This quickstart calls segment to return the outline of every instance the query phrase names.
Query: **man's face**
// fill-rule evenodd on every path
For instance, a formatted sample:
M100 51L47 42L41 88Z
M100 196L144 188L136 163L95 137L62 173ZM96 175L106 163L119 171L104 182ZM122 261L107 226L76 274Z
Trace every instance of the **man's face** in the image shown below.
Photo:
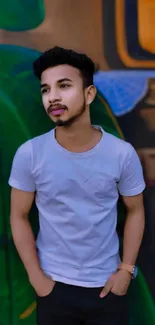
M84 114L86 107L87 98L85 96L85 91L83 85L83 80L78 69L68 65L57 65L59 66L49 68L44 71L41 76L41 85L42 99L44 107L46 112L53 121L57 126L61 126L70 125L78 119Z

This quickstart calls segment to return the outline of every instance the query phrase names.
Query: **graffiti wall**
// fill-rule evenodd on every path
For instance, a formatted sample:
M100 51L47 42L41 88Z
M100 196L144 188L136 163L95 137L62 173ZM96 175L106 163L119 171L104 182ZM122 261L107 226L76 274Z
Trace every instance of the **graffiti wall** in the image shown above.
M93 123L102 125L105 130L129 141L136 149L142 162L147 186L145 193L146 227L143 241L138 260L140 269L138 277L129 290L130 325L150 325L155 324L155 283L154 279L155 267L154 253L155 249L155 226L154 222L155 208L154 198L155 194L155 58L155 39L154 34L155 2L150 0L80 0L76 1L65 0L1 0L0 5L0 141L0 296L0 325L35 325L35 295L28 282L27 276L13 244L9 223L10 203L10 189L7 183L13 156L18 146L28 139L45 132L53 126L46 116L42 106L38 82L34 77L32 71L32 63L41 52L55 45L67 47L84 52L92 57L99 69L93 77L98 91L97 97L91 108L91 116ZM38 228L37 219L37 212L34 205L30 216L35 234ZM120 226L123 222L124 216L122 204L118 208Z
M111 102L111 106L126 140L130 142L136 149L141 159L143 165L147 187L144 198L145 199L146 225L145 234L142 247L140 252L139 261L147 280L152 294L155 300L155 284L153 275L155 271L155 262L152 258L155 250L155 226L154 222L155 208L155 203L153 199L155 196L155 69L155 39L154 34L155 2L147 0L118 0L116 1L103 1L103 26L104 30L103 35L104 52L106 60L111 71L108 74L111 79L118 97L113 103ZM102 76L102 82L99 86L106 95L109 102L112 100L109 95L104 89L104 79Z

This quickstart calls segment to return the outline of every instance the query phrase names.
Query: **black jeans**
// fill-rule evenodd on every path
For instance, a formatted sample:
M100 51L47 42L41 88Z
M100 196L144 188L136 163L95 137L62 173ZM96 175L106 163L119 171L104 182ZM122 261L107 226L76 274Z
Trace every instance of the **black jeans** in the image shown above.
M57 282L52 292L48 296L42 297L37 297L37 325L128 325L127 304L127 296L117 296L110 292L106 297L101 299L99 296L99 294L102 288L85 288L76 286L68 285L58 282Z

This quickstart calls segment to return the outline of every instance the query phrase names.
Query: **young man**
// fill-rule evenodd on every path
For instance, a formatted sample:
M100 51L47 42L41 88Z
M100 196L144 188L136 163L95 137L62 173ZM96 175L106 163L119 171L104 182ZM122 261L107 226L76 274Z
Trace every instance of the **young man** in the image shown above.
M131 279L135 274L135 264L144 231L144 213L142 193L145 187L141 166L137 154L130 144L107 133L101 127L91 125L89 107L96 95L96 90L93 84L94 64L86 55L77 53L71 50L55 47L42 54L34 63L34 74L40 79L43 105L49 117L56 125L55 129L45 134L28 141L18 149L13 162L9 183L12 187L11 198L11 224L14 241L19 254L28 274L30 282L37 293L37 325L80 325L127 325L128 321L126 317L126 295ZM122 262L119 257L119 243L116 231L117 217L117 202L121 194L127 211L124 235L123 253ZM28 219L29 214L34 198L39 212L40 229L36 244Z

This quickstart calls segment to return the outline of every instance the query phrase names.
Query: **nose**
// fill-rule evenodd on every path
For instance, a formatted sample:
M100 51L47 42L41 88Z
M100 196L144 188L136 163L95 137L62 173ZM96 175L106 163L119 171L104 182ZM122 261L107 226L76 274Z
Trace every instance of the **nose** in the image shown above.
M61 97L60 92L58 89L51 89L48 95L49 95L48 98L48 100L50 104L58 101L61 101Z

